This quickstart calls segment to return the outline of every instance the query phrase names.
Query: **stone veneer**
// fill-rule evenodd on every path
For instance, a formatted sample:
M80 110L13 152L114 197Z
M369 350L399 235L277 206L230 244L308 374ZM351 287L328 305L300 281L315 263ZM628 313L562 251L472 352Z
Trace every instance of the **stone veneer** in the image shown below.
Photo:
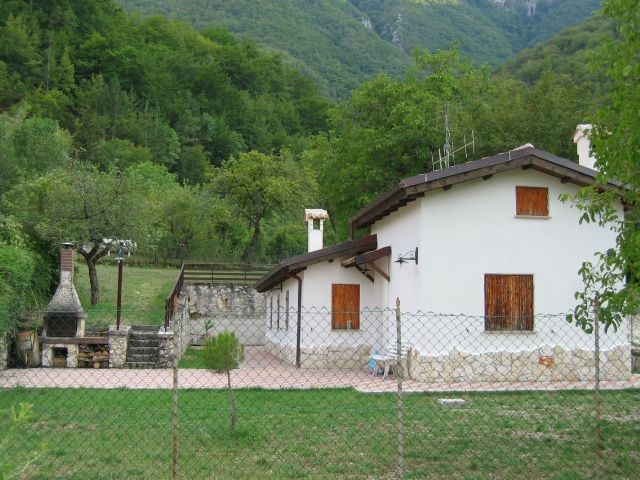
M5 334L0 334L0 370L5 370L8 365L8 355L7 340Z
M126 358L128 342L128 335L131 328L130 326L121 325L119 331L114 324L109 327L109 368L124 368L126 363Z
M566 350L557 346L551 349L538 349L531 351L509 352L494 352L475 354L454 350L448 354L432 356L421 354L413 349L403 364L410 379L428 383L439 382L522 382L545 381L589 381L594 379L594 351L578 349ZM301 347L301 368L340 368L360 370L366 369L371 350L370 346L363 345L354 347ZM631 375L631 349L627 344L607 351L601 351L601 380L628 380ZM296 353L295 346L269 341L264 344L267 352L288 363L295 365Z
M158 333L159 345L159 351L158 366L162 368L172 368L175 360L175 335L172 330L164 331L164 327L161 327Z
M543 381L588 381L594 379L594 351L581 349L567 350L557 346L552 349L548 348L516 352L492 352L476 354L454 350L448 354L435 356L423 355L415 351L410 354L409 365L409 376L413 379L424 382L520 382ZM629 345L622 345L607 351L601 351L601 380L628 380L631 375L631 350Z
M343 346L334 346L301 347L301 368L316 368L320 369L327 368L344 369L365 370L371 353L371 345ZM296 349L295 345L274 342L268 339L264 342L266 351L277 358L293 365L296 363Z
M54 353L54 349L59 348L67 348L66 367L69 368L77 368L78 364L78 355L79 347L77 344L59 343L55 344L47 344L45 349L43 347L41 360L42 364L42 367L53 367Z
M186 309L188 322L185 326L189 333L191 342L195 344L202 344L207 335L215 336L224 331L233 331L240 342L246 345L262 345L267 330L264 313L267 309L266 295L259 293L251 286L223 284L190 284L186 287L188 302Z

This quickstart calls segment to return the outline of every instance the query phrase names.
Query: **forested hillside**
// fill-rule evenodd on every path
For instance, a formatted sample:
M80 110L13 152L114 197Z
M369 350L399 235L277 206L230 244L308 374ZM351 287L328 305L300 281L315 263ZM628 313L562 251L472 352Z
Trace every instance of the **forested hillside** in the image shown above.
M122 238L137 242L136 256L143 261L183 260L274 262L305 250L306 230L301 218L304 207L327 207L332 219L325 231L326 244L348 237L347 218L403 177L432 170L434 157L445 142L445 118L457 146L474 131L476 150L455 160L461 162L507 150L527 142L562 156L575 158L575 148L570 139L576 124L590 120L608 92L602 74L589 76L582 62L582 48L597 48L596 34L607 35L610 27L592 21L514 59L508 68L495 72L465 56L462 47L436 52L415 51L410 68L364 80L341 102L322 95L317 84L290 64L282 54L265 49L218 26L207 26L198 31L188 23L159 16L146 17L119 9L113 0L31 2L26 0L0 2L0 300L10 308L0 320L10 319L45 297L56 271L58 246L61 241L75 242L87 265L92 283L92 304L100 300L96 267ZM345 14L356 11L356 1L336 7ZM385 48L401 50L373 35ZM246 4L233 2L241 14ZM468 4L490 8L485 1ZM353 65L361 60L352 49Z
M584 19L599 7L599 0L538 0L531 2L520 0L398 0L393 2L381 0L237 0L232 2L221 0L118 0L128 9L148 15L160 14L188 21L200 29L213 24L225 27L245 38L254 39L261 45L282 53L286 59L316 80L325 93L335 98L346 98L352 89L378 72L399 75L411 61L411 54L416 48L433 50L448 49L457 41L462 53L479 63L500 64L522 49L531 46Z
M184 257L251 261L285 255L305 239L278 234L316 193L315 180L297 160L310 136L326 129L328 103L313 82L283 62L279 55L259 50L250 40L239 40L227 31L211 28L198 33L188 24L158 17L147 19L126 14L110 0L33 2L14 0L0 2L0 194L3 200L0 215L0 294L20 308L27 300L15 300L42 291L40 264L50 255L55 255L60 241L76 242L91 271L112 247L104 239L136 239L141 255L156 259ZM268 231L265 239L265 223L275 222L279 227ZM253 188L249 192L237 183L239 179ZM17 266L24 275L12 273ZM285 221L273 220L281 213Z
M607 82L605 72L594 68L592 64L596 53L605 42L614 38L615 34L614 23L598 17L589 19L573 27L567 28L552 38L534 47L524 50L508 61L500 68L500 72L530 84L537 82L546 70L550 69L557 76L567 82L582 86L597 103L603 103Z

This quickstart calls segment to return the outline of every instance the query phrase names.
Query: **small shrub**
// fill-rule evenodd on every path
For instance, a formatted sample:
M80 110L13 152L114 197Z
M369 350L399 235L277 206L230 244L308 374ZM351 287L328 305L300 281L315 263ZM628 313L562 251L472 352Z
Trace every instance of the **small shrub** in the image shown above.
M231 429L235 434L237 421L237 412L235 395L232 387L231 378L231 370L237 369L244 358L244 347L239 342L234 333L226 331L215 337L206 338L205 342L204 353L204 363L207 368L218 373L226 373L231 406Z

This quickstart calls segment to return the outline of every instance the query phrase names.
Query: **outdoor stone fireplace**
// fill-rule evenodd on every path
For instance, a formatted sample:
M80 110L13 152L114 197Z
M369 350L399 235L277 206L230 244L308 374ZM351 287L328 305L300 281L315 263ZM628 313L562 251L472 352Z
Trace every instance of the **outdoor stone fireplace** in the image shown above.
M74 259L75 252L72 244L62 244L61 254L60 277L60 283L45 312L42 339L42 367L78 367L79 344L84 343L86 316L79 299L73 283Z

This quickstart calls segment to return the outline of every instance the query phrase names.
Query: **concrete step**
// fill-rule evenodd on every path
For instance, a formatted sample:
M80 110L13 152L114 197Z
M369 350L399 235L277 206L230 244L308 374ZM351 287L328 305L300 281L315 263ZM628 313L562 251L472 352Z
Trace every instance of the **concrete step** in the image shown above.
M128 344L129 348L134 347L155 347L155 348L159 347L160 342L157 338L155 339L130 339L128 340Z
M156 346L129 346L127 353L130 354L153 354L158 355L159 353L159 348Z
M138 362L149 363L157 363L158 359L158 355L146 355L137 354L133 355L128 355L127 358L127 363L133 362L134 363Z
M155 325L132 325L131 328L131 332L155 332L157 333L160 327L161 326Z
M128 368L135 369L149 369L160 368L160 366L156 363L158 362L137 362L132 361L132 362L127 361L126 363L126 367Z
M157 332L133 331L132 330L129 334L129 338L138 339L142 339L157 338L158 336Z
M158 326L134 325L129 333L126 361L126 368L158 368L160 342L158 336Z

